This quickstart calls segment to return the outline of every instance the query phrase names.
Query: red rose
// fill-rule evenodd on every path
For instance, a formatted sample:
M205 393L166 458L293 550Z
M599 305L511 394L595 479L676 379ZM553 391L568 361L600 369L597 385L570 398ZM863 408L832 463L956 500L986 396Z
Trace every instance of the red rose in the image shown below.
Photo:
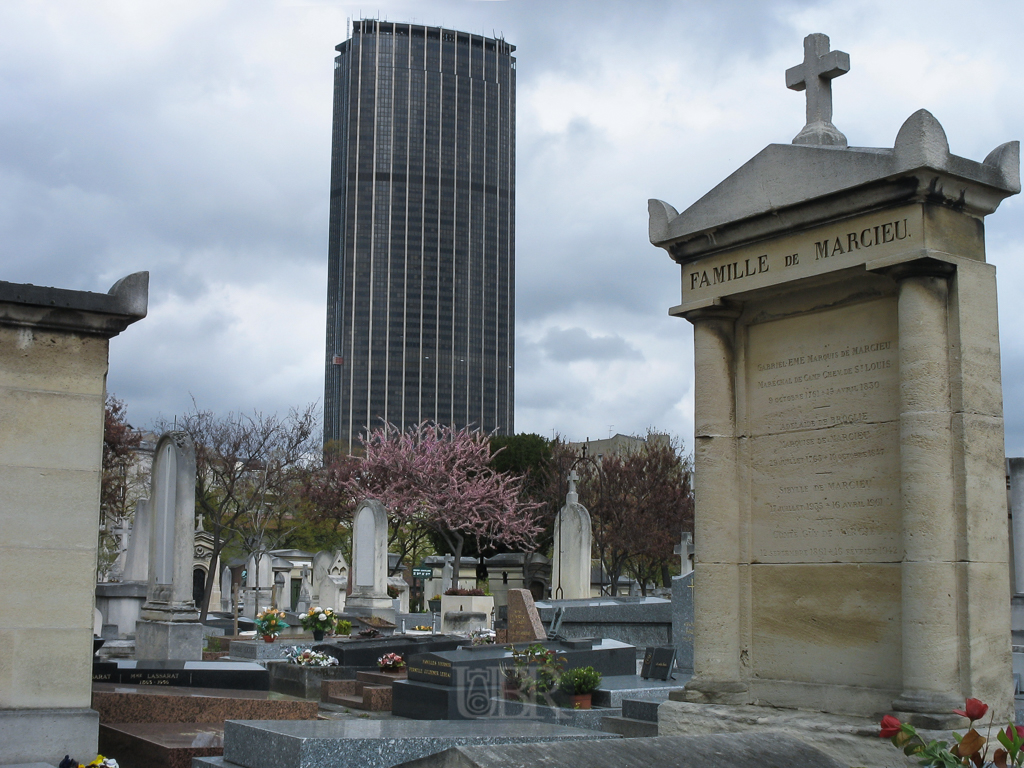
M968 698L965 703L965 708L962 710L954 710L954 713L967 718L973 722L982 718L988 710L988 705L975 698Z
M881 728L879 736L882 738L890 738L896 735L900 732L902 724L897 718L891 715L885 715L882 719L881 724Z

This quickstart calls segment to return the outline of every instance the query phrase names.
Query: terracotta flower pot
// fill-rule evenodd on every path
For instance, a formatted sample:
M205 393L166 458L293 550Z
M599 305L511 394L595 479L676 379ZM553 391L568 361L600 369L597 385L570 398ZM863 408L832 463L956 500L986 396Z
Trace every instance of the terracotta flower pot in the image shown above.
M263 635L263 640L267 643L273 643L275 639L276 638L272 635Z
M586 693L584 694L575 694L570 697L571 704L574 709L587 710L591 710L592 698L592 693Z

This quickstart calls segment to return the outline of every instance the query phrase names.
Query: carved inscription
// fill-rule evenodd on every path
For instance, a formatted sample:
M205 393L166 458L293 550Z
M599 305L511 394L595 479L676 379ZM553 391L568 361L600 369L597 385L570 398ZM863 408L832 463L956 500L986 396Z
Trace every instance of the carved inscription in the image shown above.
M900 561L898 365L895 299L886 299L750 326L748 330L746 401L753 477L751 492L752 561L766 563L861 562L891 562Z
M767 244L736 249L704 258L682 267L682 306L711 297L724 296L862 264L923 245L923 222L919 206L909 206L885 212L866 214L840 222L776 238Z
M408 679L446 684L450 684L452 677L452 665L450 661L425 655L409 663L407 669Z

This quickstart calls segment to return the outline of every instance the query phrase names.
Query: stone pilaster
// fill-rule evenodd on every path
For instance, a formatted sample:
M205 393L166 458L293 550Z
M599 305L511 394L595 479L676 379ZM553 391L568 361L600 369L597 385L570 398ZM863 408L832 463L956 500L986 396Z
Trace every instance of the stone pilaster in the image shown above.
M889 272L899 285L898 312L899 338L902 541L902 694L893 703L893 708L927 725L948 717L964 701L960 690L956 556L957 524L948 327L949 276L954 272L953 266L926 258L900 265Z
M689 701L713 703L747 703L747 684L741 679L740 658L739 578L741 516L739 490L736 480L737 465L735 374L735 322L740 312L727 306L716 306L693 311L684 315L694 326L695 401L695 475L694 650L694 676L686 685L686 697Z

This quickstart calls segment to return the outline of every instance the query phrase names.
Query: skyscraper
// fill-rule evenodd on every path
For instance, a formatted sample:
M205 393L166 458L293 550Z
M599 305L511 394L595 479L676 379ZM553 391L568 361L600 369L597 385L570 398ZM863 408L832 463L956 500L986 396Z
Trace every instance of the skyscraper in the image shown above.
M509 434L513 433L514 321L515 47L502 40L426 26L366 20L354 22L351 37L336 47L330 219L325 397L325 440L349 448L365 428L380 426L381 418L404 428L428 420L460 427L468 425Z

